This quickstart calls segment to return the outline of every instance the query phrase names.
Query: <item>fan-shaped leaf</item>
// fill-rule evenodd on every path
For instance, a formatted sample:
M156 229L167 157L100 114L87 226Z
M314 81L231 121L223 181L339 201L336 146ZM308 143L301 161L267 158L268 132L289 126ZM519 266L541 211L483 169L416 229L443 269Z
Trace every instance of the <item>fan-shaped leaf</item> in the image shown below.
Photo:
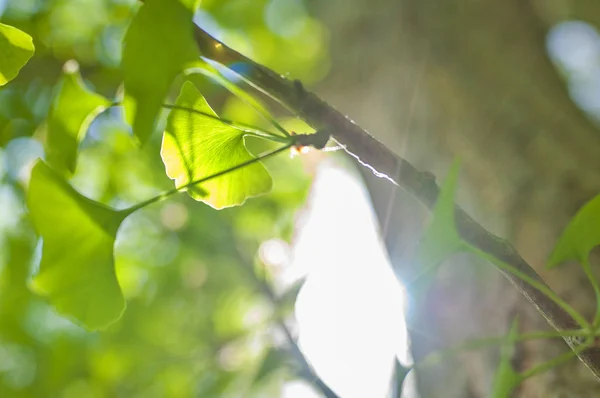
M48 161L56 171L71 173L75 171L77 157L78 145L83 139L91 122L96 116L110 105L110 101L104 97L91 91L85 87L78 70L78 64L72 60L65 64L63 77L57 88L48 119L48 127L46 145L46 152Z
M132 121L134 133L143 144L154 131L157 114L174 78L187 67L188 63L198 60L199 54L193 39L193 27L192 18L197 2L190 0L183 1L175 0L146 0L131 23L124 39L123 64L125 95L125 109L128 119Z
M192 83L186 81L176 103L177 107L186 109L173 109L168 117L167 128L163 136L161 152L168 176L175 180L176 186L181 186L189 182L203 178L231 168L255 158L245 148L243 131L233 128L217 120L189 111L191 109L217 116ZM260 161L231 172L202 184L203 191L189 188L188 192L194 199L203 201L217 209L243 204L245 199L269 192L273 183L269 174Z
M125 302L115 274L113 248L117 231L121 223L127 214L116 211L82 196L44 162L40 160L33 168L28 193L27 202L34 227L43 239L42 257L38 272L31 284L32 289L49 300L60 313L76 320L89 329L97 329L105 327L119 318L124 310Z
M20 30L12 26L0 23L0 86L2 86L17 76L20 70L28 61L34 53L34 46L31 36Z
M207 77L222 87L226 89L231 93L258 113L263 119L267 121L280 131L284 136L288 136L289 134L270 113L263 104L246 91L233 82L229 80L214 67L206 62L203 61L196 64L196 66L192 72L187 77L188 80L192 82L196 82L200 76Z
M563 232L557 244L554 249L547 266L552 267L569 260L577 260L583 263L588 261L589 254L593 248L600 244L600 195L597 195L582 207L573 218Z

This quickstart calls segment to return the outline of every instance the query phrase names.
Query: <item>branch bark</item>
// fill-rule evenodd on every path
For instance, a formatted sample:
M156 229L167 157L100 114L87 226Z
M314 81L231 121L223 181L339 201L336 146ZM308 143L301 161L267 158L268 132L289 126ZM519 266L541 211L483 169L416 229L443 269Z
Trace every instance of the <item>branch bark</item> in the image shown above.
M305 90L299 81L292 81L257 63L225 45L197 26L193 35L203 56L224 65L243 64L244 68L241 75L248 83L282 104L317 130L327 129L331 135L347 152L375 174L403 188L428 208L433 208L439 194L439 188L431 174L417 170L414 166L388 149L371 135L314 94ZM460 234L467 242L499 259L540 282L545 284L541 278L535 271L515 250L510 243L489 232L476 222L460 207L456 206L456 223ZM580 326L572 317L553 301L539 291L512 274L500 269L505 276L534 306L544 317L552 327L559 331L576 329ZM600 348L593 347L585 350L577 356L600 380ZM566 343L574 350L580 343L574 338L565 337Z

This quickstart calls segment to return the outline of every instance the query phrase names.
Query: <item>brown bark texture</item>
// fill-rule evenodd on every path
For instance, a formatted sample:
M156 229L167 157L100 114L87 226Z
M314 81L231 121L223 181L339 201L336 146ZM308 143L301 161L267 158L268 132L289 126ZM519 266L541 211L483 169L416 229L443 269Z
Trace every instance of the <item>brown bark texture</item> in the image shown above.
M489 230L508 239L556 292L589 317L594 311L594 295L578 265L570 264L548 271L543 266L562 229L582 204L600 192L600 131L571 101L565 84L547 56L545 42L548 29L564 19L580 19L600 27L600 2L583 0L503 0L331 0L309 2L311 10L330 30L331 74L314 90L393 150L423 170L429 170L442 180L452 159L458 156L462 162L458 202ZM471 338L505 333L515 315L521 320L521 331L550 330L546 322L498 272L482 261L467 255L457 255L445 262L427 299L426 310L411 323L412 353L417 360L430 352ZM429 213L400 189L364 171L393 264L401 278L411 278L411 258ZM498 358L498 350L491 349L461 355L454 360L419 372L418 383L422 397L487 397ZM600 384L582 363L576 360L530 380L515 395L521 397L600 397ZM519 344L514 360L514 366L522 371L569 350L561 339L549 341L535 341Z

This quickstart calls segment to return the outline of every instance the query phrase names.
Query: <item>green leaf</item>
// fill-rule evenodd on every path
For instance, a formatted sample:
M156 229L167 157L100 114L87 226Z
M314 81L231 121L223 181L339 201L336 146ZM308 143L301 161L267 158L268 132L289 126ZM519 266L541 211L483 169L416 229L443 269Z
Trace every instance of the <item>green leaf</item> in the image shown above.
M200 57L193 38L193 25L192 18L197 2L190 0L184 2L176 0L146 0L132 21L124 38L123 59L124 84L126 97L124 102L126 115L132 122L134 133L143 144L154 131L158 113L175 77Z
M519 384L521 381L521 377L512 367L511 362L514 351L514 345L518 335L518 321L515 319L507 336L505 341L500 349L500 363L496 372L492 388L491 398L510 398L513 391Z
M552 267L569 260L577 260L581 262L587 262L590 253L593 248L600 244L600 195L597 195L582 207L573 218L563 232L549 259L548 267Z
M82 196L76 191L56 172L40 159L33 168L27 198L32 223L43 240L42 256L38 273L31 282L32 289L49 300L58 312L79 322L91 330L103 328L120 318L125 308L125 301L115 274L113 248L117 231L122 221L128 213L116 211Z
M263 104L255 98L248 92L229 80L224 76L214 67L203 61L196 64L194 70L186 78L194 83L200 75L208 78L221 86L249 106L261 116L265 120L269 122L284 136L289 136L287 130L282 127Z
M28 61L32 56L34 52L34 46L31 36L20 30L12 26L0 23L0 86L2 86L17 76L20 70Z
M186 81L176 102L176 106L187 109L173 109L168 117L167 128L163 136L161 154L168 176L175 180L176 186L182 186L186 184L231 168L254 159L244 146L244 132L226 125L219 121L188 111L192 109L217 116L192 83ZM260 161L205 182L202 186L203 191L189 188L188 192L194 199L203 201L216 209L240 205L249 197L254 197L269 192L272 186L272 181L268 172Z
M591 266L589 259L589 255L593 248L600 244L600 195L597 195L584 205L573 218L563 232L548 261L547 267L551 268L569 260L576 260L581 264L584 271L594 290L596 298L596 312L593 323L595 325L600 324L600 285L593 272Z
M108 107L111 103L108 99L87 89L84 84L79 73L78 64L73 60L67 62L63 68L64 72L62 79L58 86L49 114L46 147L47 160L55 170L71 175L75 170L79 143L83 140L90 124L97 115Z
M457 160L452 166L442 188L433 212L433 219L418 247L416 257L421 270L420 274L408 285L410 291L416 298L417 303L423 297L433 280L436 272L443 261L449 256L464 249L466 247L456 228L454 212L455 207L454 203L454 199L459 168L459 163Z

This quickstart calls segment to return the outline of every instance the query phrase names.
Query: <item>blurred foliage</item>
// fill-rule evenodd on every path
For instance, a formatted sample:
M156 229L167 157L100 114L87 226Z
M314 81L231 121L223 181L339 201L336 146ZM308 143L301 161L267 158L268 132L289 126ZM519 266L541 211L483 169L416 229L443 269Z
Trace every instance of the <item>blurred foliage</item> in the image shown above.
M57 86L47 120L47 124L45 153L49 163L56 170L70 176L75 170L79 145L87 133L88 128L95 117L112 104L108 99L87 89L81 79L76 62L71 60L65 64L63 77Z
M34 53L34 48L31 37L24 32L10 25L0 24L0 53L2 57L2 61L0 64L0 87L16 77L20 69L24 66Z
M245 206L218 212L182 194L133 214L119 229L116 241L116 272L128 304L124 317L104 331L90 333L58 315L44 300L30 292L29 285L41 254L38 238L33 231L24 200L34 159L44 155L49 109L66 60L76 59L86 86L109 98L117 98L123 77L119 68L122 40L127 26L138 6L134 0L0 0L0 21L14 26L33 36L36 53L17 78L0 89L0 397L278 397L284 380L295 377L285 367L285 349L274 344L272 317L279 316L257 288L251 273L258 268L252 259L262 241L273 239L290 239L296 211L305 200L309 183L299 161L280 157L265 162L274 178L274 191L268 196L249 201ZM318 81L327 71L325 28L308 16L301 0L241 1L204 1L195 17L196 21L240 50L280 72L311 82ZM76 172L70 181L81 193L118 209L133 204L172 187L159 157L160 136L154 135L143 148L138 148L119 108L111 108L93 122L81 145ZM258 122L256 112L207 81L203 90L218 112L249 122Z
M124 77L124 87L125 91L124 106L135 136L143 143L151 136L155 129L157 118L164 100L169 91L173 81L188 64L197 63L200 54L193 38L193 27L192 20L196 5L186 3L196 3L196 1L178 1L146 0L131 22L123 39L122 70Z
M27 196L27 205L32 223L36 231L43 240L42 253L38 270L29 286L40 295L47 297L49 301L60 314L69 316L91 330L103 329L121 316L125 308L124 298L116 277L113 252L117 231L128 213L127 211L118 212L103 205L90 200L77 192L54 170L42 160L38 160L32 170Z

